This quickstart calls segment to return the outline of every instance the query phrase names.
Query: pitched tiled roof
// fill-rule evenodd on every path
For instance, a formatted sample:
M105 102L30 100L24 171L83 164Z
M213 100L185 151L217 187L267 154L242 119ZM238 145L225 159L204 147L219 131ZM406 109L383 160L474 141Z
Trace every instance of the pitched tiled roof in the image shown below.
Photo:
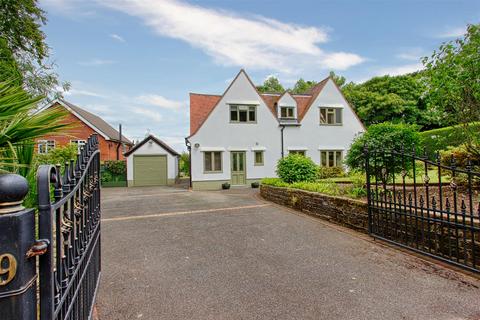
M197 131L198 129L203 123L221 98L221 95L212 95L202 94L190 93L190 132L191 134Z
M190 93L190 135L193 135L201 126L218 103L222 97L222 95L215 95ZM305 94L293 94L292 97L297 102L298 120L300 122L325 86L330 78L329 76L314 86ZM261 97L269 109L276 115L276 104L283 94L279 93L260 93Z
M53 105L57 102L61 105L70 109L75 113L80 116L80 120L88 122L87 125L92 126L94 130L99 131L98 133L102 134L108 137L108 139L115 141L119 141L119 132L101 118L63 99L58 99L51 104ZM129 139L122 135L122 142L130 145L134 145Z

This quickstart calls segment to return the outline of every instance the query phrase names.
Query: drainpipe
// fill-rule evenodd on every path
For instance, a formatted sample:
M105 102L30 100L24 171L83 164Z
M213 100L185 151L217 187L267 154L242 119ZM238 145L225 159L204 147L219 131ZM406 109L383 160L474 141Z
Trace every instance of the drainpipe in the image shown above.
M117 144L116 153L116 160L120 160L120 153L119 151L122 144L122 126L123 125L119 124L119 143Z
M185 137L185 144L189 153L189 187L192 188L192 173L191 156L191 144L187 137L186 139Z
M281 129L281 157L284 158L284 133L285 125L280 125Z

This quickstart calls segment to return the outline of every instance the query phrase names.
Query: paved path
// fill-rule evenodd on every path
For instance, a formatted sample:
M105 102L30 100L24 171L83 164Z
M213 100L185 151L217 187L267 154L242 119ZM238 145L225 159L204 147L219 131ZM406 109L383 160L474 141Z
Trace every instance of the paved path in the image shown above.
M103 189L102 255L103 263L98 305L100 319L380 319L480 319L480 281L456 273L373 241L369 238L290 211L256 199L249 189L224 192L193 192L170 188Z

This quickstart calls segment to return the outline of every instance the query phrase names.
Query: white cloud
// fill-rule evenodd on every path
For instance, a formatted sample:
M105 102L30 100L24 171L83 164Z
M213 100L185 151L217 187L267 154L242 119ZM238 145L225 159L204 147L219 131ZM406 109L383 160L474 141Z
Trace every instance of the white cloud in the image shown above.
M163 116L159 113L155 111L146 108L140 107L134 107L132 111L137 114L147 117L155 122L162 122L163 118Z
M176 0L97 0L98 3L140 18L159 35L182 40L210 55L218 64L247 67L254 69L268 69L285 72L301 72L300 68L313 67L343 70L363 62L363 58L356 54L344 52L326 52L317 45L328 41L327 31L323 28L290 24L259 16L242 16L228 11L201 7Z
M435 35L436 38L457 38L463 36L467 31L467 30L466 26L462 27L455 27L447 28L442 32Z
M178 101L171 100L164 97L160 95L154 94L149 94L145 95L141 95L136 98L136 101L141 103L167 109L177 110L182 108L182 107L186 106L186 103Z
M94 59L90 59L92 60L78 62L79 65L86 66L98 66L115 64L116 62L116 61L105 59L100 59L96 58Z
M115 40L119 42L125 43L126 41L123 37L117 34L110 34L110 37Z
M92 91L80 89L71 88L71 89L63 93L64 96L85 96L101 98L105 98L108 96L103 95L103 94Z
M374 74L378 76L385 75L389 75L394 76L406 74L418 71L422 69L423 69L423 65L420 63L412 63L414 64L403 65L399 66L387 67L379 69L379 70Z
M403 60L414 61L420 61L421 58L427 54L424 49L423 49L419 47L413 47L411 48L406 48L399 53L394 57L396 57Z

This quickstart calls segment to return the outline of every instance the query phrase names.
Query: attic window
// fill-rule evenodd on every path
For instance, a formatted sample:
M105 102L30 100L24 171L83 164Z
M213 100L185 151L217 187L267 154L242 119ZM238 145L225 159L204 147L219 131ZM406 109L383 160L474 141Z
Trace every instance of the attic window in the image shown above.
M256 121L256 107L254 106L235 105L231 105L230 108L230 122L251 123L255 123Z
M295 117L294 114L294 107L289 107L285 106L285 107L282 106L280 110L280 117L286 119L290 119Z

